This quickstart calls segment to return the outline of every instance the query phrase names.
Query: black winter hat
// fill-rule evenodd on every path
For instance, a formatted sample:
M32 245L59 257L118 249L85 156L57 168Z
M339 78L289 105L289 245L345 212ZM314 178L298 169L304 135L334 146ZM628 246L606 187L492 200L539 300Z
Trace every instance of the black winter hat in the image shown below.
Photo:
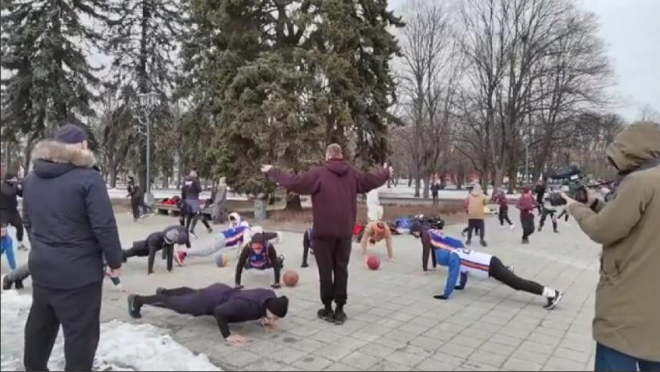
M289 300L285 295L281 297L271 298L266 304L266 308L270 311L276 316L280 318L284 318L288 312L288 308Z
M57 132L54 139L59 142L67 144L73 144L80 143L88 139L87 133L81 128L72 124L68 124L61 127Z

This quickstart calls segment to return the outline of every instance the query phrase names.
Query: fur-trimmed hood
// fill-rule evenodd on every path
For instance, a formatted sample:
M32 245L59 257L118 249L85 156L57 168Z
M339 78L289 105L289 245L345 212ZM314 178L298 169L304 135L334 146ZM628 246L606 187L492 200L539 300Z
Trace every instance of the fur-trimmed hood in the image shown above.
M52 178L57 177L75 168L93 168L95 164L95 158L93 153L88 150L73 149L65 144L51 140L45 140L38 143L33 150L32 155L34 162L34 169L36 174L44 178Z

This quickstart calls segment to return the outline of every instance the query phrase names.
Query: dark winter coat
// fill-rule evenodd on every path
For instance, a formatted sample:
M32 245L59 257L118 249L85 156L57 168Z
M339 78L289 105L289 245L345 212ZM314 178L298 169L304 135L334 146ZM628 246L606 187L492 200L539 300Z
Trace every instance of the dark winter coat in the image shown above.
M8 182L4 180L0 182L0 210L5 211L16 211L18 206L18 202L17 198L22 195L22 185L20 181L14 182Z
M383 170L373 174L360 172L351 167L343 159L333 159L326 161L325 165L314 168L307 172L299 174L291 174L277 168L273 168L267 173L270 177L287 189L296 193L312 196L313 221L315 237L322 239L336 239L351 238L356 220L357 208L357 195L368 192L383 185L389 179L389 171Z
M85 286L102 281L104 276L104 258L113 270L122 266L122 251L116 222L106 186L100 173L93 169L95 159L90 151L72 149L61 143L53 141L42 141L33 149L34 169L25 179L23 205L25 224L30 234L32 248L29 257L29 268L35 283L41 286L60 289L71 289Z
M199 179L200 178L196 177L189 176L185 178L184 183L182 189L182 193L181 198L184 200L199 200L199 195L202 191L201 184Z

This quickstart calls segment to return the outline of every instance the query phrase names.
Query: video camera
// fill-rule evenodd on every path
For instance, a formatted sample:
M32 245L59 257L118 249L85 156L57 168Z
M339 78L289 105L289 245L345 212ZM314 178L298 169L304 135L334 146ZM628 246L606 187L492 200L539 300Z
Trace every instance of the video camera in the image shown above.
M552 173L548 178L549 182L548 183L550 187L555 186L559 186L559 190L555 189L549 195L550 204L553 206L559 206L566 205L567 201L561 196L560 191L565 193L575 200L584 203L586 203L588 199L587 187L582 182L582 172L578 166L571 166Z

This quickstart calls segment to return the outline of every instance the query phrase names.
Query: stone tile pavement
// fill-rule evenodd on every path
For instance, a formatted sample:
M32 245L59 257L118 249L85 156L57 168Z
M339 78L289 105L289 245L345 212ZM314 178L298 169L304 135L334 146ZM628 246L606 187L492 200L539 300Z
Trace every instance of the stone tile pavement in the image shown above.
M362 260L358 245L354 244L350 265L348 319L344 326L336 326L317 319L316 312L319 307L318 276L313 257L307 269L300 269L302 234L285 233L283 243L277 245L278 252L286 254L285 270L294 269L302 276L298 287L278 290L290 298L290 310L279 331L265 331L255 322L232 326L232 330L249 338L251 343L238 349L223 342L212 317L192 318L153 308L145 308L141 320L169 330L173 338L193 351L207 354L214 363L227 370L332 370L365 371L406 370L427 371L466 370L592 370L595 345L591 339L594 293L598 275L598 247L582 234L574 222L560 223L560 234L554 234L551 229L533 235L529 246L520 245L521 230L500 229L495 218L490 218L485 226L489 247L480 250L498 256L521 276L564 291L564 300L555 311L544 311L542 298L514 291L494 281L471 280L467 289L457 293L448 301L438 301L431 297L445 288L446 270L441 268L426 275L421 275L421 247L419 241L409 236L394 237L396 263L386 262L385 246L376 246L371 252L380 256L383 263L379 271L368 271ZM182 286L201 287L217 281L233 284L235 259L227 268L216 268L212 258L190 259L183 268L167 273L163 260L157 259L156 275L146 276L146 259L137 258L128 262L122 279L125 290L138 293L150 293L160 286ZM119 214L122 241L127 248L132 240L143 239L149 232L177 222L174 218L152 217L133 224L128 214ZM126 294L106 285L102 318L134 322L126 313ZM272 282L272 273L247 272L242 276L246 287L267 287ZM200 238L192 244L210 244L213 238L199 227ZM447 233L458 237L463 226L447 226ZM23 262L26 258L22 252L19 259Z

